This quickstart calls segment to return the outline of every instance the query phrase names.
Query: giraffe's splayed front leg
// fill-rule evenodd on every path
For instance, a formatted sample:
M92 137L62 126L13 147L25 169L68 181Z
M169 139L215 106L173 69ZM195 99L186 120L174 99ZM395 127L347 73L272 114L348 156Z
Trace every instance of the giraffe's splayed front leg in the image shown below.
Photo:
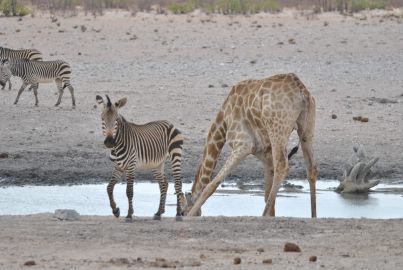
M189 215L198 197L199 196L193 196L190 192L186 192L188 193L185 193L185 197L187 202L187 207L185 209L184 213L185 215ZM196 213L191 215L192 216L201 216L202 213L200 208Z

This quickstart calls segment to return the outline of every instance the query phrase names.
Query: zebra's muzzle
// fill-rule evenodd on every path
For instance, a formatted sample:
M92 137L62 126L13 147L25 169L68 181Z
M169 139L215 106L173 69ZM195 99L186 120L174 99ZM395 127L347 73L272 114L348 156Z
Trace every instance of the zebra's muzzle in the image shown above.
M0 86L4 87L5 85L5 83L1 81L0 82Z
M105 146L108 148L113 148L115 145L115 141L113 137L106 137L106 139L104 141Z

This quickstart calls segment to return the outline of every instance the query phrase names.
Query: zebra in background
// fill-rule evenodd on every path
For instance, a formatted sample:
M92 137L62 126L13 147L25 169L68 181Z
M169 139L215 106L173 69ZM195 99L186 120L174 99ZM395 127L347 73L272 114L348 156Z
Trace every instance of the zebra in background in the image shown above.
M26 87L29 85L33 88L35 97L35 106L39 105L37 96L39 83L45 83L55 81L58 89L59 95L55 106L58 106L61 102L61 101L65 87L69 89L71 96L73 109L75 105L74 89L70 83L71 68L69 64L61 60L51 61L14 60L2 59L4 60L0 60L0 84L4 85L11 75L20 77L23 82L21 87L19 90L16 98L14 104L17 104L20 96Z
M131 221L133 213L133 208L132 204L134 175L136 169L141 170L153 169L154 176L159 183L160 193L160 202L158 210L154 215L154 220L160 220L162 215L165 211L165 206L168 184L164 174L164 166L168 156L171 161L172 171L177 199L177 207L176 218L178 221L182 220L183 212L186 208L186 200L182 191L181 168L183 137L179 130L167 121L157 121L148 123L143 125L139 125L126 121L117 111L127 103L127 98L123 98L113 104L107 94L106 96L107 100L106 104L101 96L97 95L96 100L98 104L103 104L101 116L102 120L102 130L105 137L104 143L107 148L112 148L110 158L114 163L114 169L111 180L107 187L107 191L113 214L118 218L120 215L120 210L116 205L113 195L114 186L126 171L127 183L126 192L129 207L126 219Z
M42 53L35 49L27 49L15 50L7 48L1 47L0 48L0 59L23 59L30 60L39 61L43 60ZM9 85L9 90L11 90L12 86L10 78L8 81ZM7 84L5 84L1 86L3 91L6 85Z

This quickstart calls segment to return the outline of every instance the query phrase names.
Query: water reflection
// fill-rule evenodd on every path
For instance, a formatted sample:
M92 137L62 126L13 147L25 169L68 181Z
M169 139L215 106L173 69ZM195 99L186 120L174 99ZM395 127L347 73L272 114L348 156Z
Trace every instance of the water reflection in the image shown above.
M0 188L0 216L9 214L16 215L46 212L52 212L56 209L63 208L76 209L81 215L111 215L106 190L106 184L101 185L61 186L33 186ZM318 181L317 202L318 217L364 218L403 218L403 197L401 193L389 193L373 192L369 194L339 194L331 190L338 185L338 181ZM247 191L240 191L234 183L228 183L212 196L203 207L203 214L207 216L260 216L264 208L263 192L257 188L253 187ZM310 217L310 199L307 181L289 181L303 187L301 191L291 193L281 190L276 201L276 216L299 217ZM157 183L136 183L134 189L134 211L136 216L152 216L159 206L159 189ZM127 202L124 184L117 184L115 190L115 198L124 216L127 210ZM176 200L173 185L170 184L168 192L166 212L165 216L175 216ZM184 184L184 191L191 190L191 184ZM379 188L389 188L385 184Z

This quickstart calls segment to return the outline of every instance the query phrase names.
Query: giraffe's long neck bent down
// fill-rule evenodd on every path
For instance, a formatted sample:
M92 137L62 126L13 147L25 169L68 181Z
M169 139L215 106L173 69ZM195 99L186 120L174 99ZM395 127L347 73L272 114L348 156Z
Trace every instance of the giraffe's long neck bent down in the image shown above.
M195 176L195 180L192 187L192 197L197 198L206 186L210 181L219 156L224 145L226 141L227 126L224 120L224 114L221 110L217 115L215 122L211 126L207 137L206 144L204 149L201 163Z

